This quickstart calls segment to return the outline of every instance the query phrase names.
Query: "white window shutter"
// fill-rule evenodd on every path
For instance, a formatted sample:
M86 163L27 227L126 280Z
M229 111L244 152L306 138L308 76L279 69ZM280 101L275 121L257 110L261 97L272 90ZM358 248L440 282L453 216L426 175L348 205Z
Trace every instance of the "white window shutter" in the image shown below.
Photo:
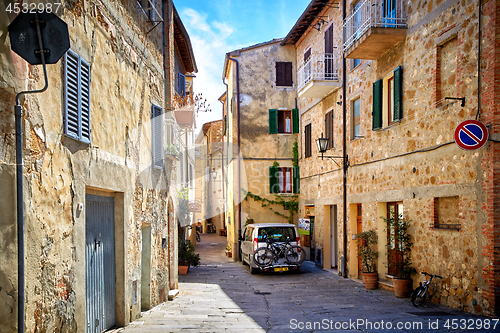
M153 165L157 168L163 168L163 143L162 145L163 137L163 131L162 110L160 107L153 104L152 106L151 115L152 139L152 145Z

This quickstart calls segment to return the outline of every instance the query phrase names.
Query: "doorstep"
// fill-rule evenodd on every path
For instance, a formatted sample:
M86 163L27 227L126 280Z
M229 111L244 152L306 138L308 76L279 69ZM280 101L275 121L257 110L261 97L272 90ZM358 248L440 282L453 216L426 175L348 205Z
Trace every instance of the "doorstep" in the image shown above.
M176 297L179 295L179 290L177 289L173 289L175 290L170 290L168 294L168 300L171 301Z
M379 289L381 289L394 292L394 286L392 280L381 280L379 279L378 283Z

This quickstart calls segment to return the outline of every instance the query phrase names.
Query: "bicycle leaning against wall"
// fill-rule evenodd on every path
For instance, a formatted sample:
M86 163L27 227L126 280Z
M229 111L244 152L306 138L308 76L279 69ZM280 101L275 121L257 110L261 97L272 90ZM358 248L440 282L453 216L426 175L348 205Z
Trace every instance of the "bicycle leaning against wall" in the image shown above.
M428 291L429 286L433 278L437 278L442 279L442 277L437 275L426 273L428 272L421 272L421 274L431 277L429 279L422 282L420 282L420 286L415 289L412 293L411 297L411 301L414 306L417 307L421 306L424 302Z

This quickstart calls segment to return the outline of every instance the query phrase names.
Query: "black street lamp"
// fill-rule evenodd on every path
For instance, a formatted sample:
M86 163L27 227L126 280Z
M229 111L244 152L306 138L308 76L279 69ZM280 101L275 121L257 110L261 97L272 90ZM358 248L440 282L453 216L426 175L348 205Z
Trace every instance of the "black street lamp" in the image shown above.
M332 159L340 168L342 166L334 160L337 158L343 160L343 166L344 166L346 170L349 166L348 156L346 155L345 159L341 156L324 156L324 154L328 148L328 144L329 138L324 138L322 133L320 139L319 137L316 141L318 149L318 150L321 154L322 161L324 157Z

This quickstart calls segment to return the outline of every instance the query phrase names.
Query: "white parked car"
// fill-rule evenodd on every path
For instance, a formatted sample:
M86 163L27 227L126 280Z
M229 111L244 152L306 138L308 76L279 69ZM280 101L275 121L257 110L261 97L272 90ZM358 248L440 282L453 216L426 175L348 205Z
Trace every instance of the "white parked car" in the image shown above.
M273 271L278 272L294 270L298 270L303 259L298 263L292 264L283 257L280 257L279 260L263 267L259 267L254 260L254 252L259 248L264 248L267 246L266 239L277 245L286 243L288 239L291 246L300 246L300 238L296 227L292 224L282 223L283 224L263 223L251 224L247 225L240 239L241 243L241 255L242 263L249 265L251 274L254 274L262 270L265 271ZM300 254L305 257L305 252Z

